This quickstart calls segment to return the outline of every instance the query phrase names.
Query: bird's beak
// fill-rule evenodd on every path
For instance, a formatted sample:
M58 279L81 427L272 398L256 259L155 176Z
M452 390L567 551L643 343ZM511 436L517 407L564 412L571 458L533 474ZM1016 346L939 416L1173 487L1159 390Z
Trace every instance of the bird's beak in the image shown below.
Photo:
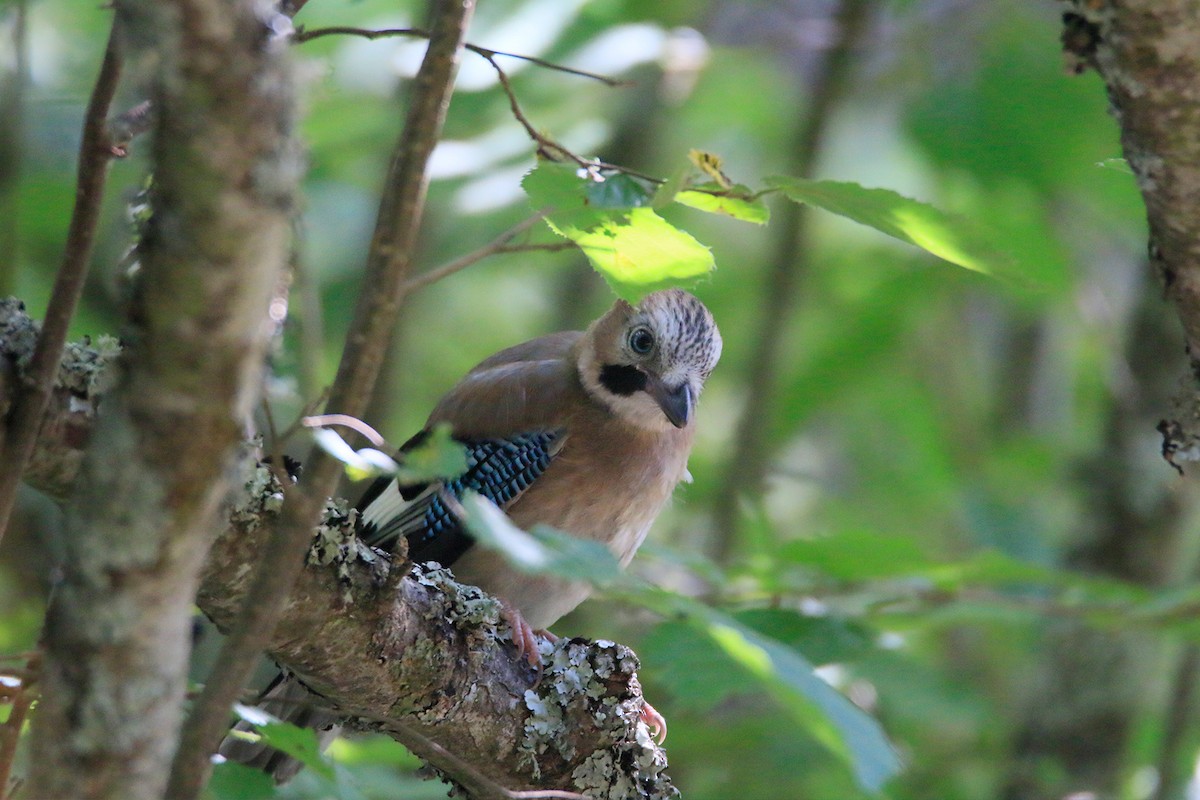
M692 417L694 406L694 396L689 384L685 382L676 387L670 387L659 379L652 377L647 382L646 390L660 407L670 422L678 428L685 428Z

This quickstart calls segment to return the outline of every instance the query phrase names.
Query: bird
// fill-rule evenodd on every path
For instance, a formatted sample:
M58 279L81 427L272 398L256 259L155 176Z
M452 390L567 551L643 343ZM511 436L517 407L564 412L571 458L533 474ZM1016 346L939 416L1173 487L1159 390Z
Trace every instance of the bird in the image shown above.
M420 432L400 447L400 455L420 445L436 425L449 425L452 437L465 447L468 469L458 477L411 486L389 477L379 478L358 501L361 540L389 552L403 539L413 563L435 562L450 569L459 582L479 587L499 600L518 653L537 665L537 637L589 595L589 584L522 572L497 553L476 545L455 512L455 499L470 489L493 502L522 528L545 524L578 538L600 542L626 567L684 477L695 434L697 401L722 352L722 339L712 314L697 297L679 288L650 292L635 305L620 298L584 331L555 332L509 347L481 361L439 400ZM642 719L664 737L665 720L648 703Z

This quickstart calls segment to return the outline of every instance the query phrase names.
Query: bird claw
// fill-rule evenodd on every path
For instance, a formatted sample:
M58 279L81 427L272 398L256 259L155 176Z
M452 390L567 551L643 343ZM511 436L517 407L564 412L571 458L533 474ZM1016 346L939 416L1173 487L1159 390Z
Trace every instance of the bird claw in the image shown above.
M501 600L501 616L511 629L513 642L517 650L518 655L529 663L531 667L540 670L540 656L537 633L524 618L518 609Z
M648 702L643 697L643 705L639 716L642 723L646 724L652 737L655 741L660 746L665 742L667 734L667 724L664 717Z

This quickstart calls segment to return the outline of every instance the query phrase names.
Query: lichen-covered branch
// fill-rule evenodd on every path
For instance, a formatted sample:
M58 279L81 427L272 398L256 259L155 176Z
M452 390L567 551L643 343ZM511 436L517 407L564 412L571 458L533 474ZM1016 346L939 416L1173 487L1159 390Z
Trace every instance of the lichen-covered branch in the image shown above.
M621 644L575 640L543 643L544 666L540 680L509 643L498 602L474 588L455 583L447 570L417 568L397 576L386 558L356 541L346 514L331 507L267 649L357 727L391 733L476 797L500 796L500 790L568 789L596 798L670 797L674 792L665 774L666 758L637 719L642 705L635 655ZM208 562L197 603L221 626L231 622L249 580L240 567L257 551L279 498L269 469L251 470L231 529L221 537ZM422 741L436 742L437 748L422 748Z
M443 570L397 574L385 557L360 545L348 532L350 521L332 504L267 649L349 719L350 726L388 732L478 799L494 796L501 790L561 789L599 798L665 798L677 795L665 769L665 755L636 720L642 703L634 655L620 644L566 640L545 646L541 681L509 644L494 601L472 588L453 583ZM219 625L228 626L245 595L251 577L245 567L257 554L282 500L271 472L247 462L228 527L211 550L197 602ZM72 419L76 434L87 440L92 417L72 417L73 386L87 387L89 405L99 403L117 352L114 345L101 350L74 344L63 361L50 418ZM36 328L16 300L0 302L0 360L21 368L31 353ZM79 459L73 450L47 438L36 456L47 468L26 475L36 488L61 495L69 491Z
M115 5L121 41L132 57L140 48L153 51L156 122L153 214L139 254L142 268L130 305L122 374L104 401L66 514L65 559L45 623L42 701L34 719L28 797L156 799L163 795L170 759L176 748L190 647L191 609L201 567L229 487L229 477L247 413L255 406L268 331L262 323L289 251L291 205L298 164L290 136L293 112L285 43L277 41L259 2L125 0Z
M110 389L116 375L116 363L121 351L117 340L111 337L101 337L93 341L67 344L51 387L50 400L34 450L23 477L27 483L60 500L66 499L72 489L93 431L101 397ZM40 327L27 315L23 303L12 297L0 299L0 417L6 413L12 402L17 377L30 366ZM7 381L2 375L9 370Z

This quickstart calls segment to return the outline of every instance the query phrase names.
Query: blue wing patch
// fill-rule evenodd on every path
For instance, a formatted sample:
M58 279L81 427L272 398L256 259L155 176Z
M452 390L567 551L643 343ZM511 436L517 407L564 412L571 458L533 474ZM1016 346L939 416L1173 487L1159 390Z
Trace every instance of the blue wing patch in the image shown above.
M460 476L450 480L416 486L398 486L393 479L379 479L364 495L358 505L363 523L360 534L364 542L389 550L402 535L407 541L409 558L417 562L436 561L448 567L471 546L472 541L443 500L443 491L458 499L467 489L477 492L503 508L520 496L547 468L561 447L563 431L536 431L499 439L461 441L466 446L468 469ZM420 433L402 447L401 452L419 444L422 437Z

